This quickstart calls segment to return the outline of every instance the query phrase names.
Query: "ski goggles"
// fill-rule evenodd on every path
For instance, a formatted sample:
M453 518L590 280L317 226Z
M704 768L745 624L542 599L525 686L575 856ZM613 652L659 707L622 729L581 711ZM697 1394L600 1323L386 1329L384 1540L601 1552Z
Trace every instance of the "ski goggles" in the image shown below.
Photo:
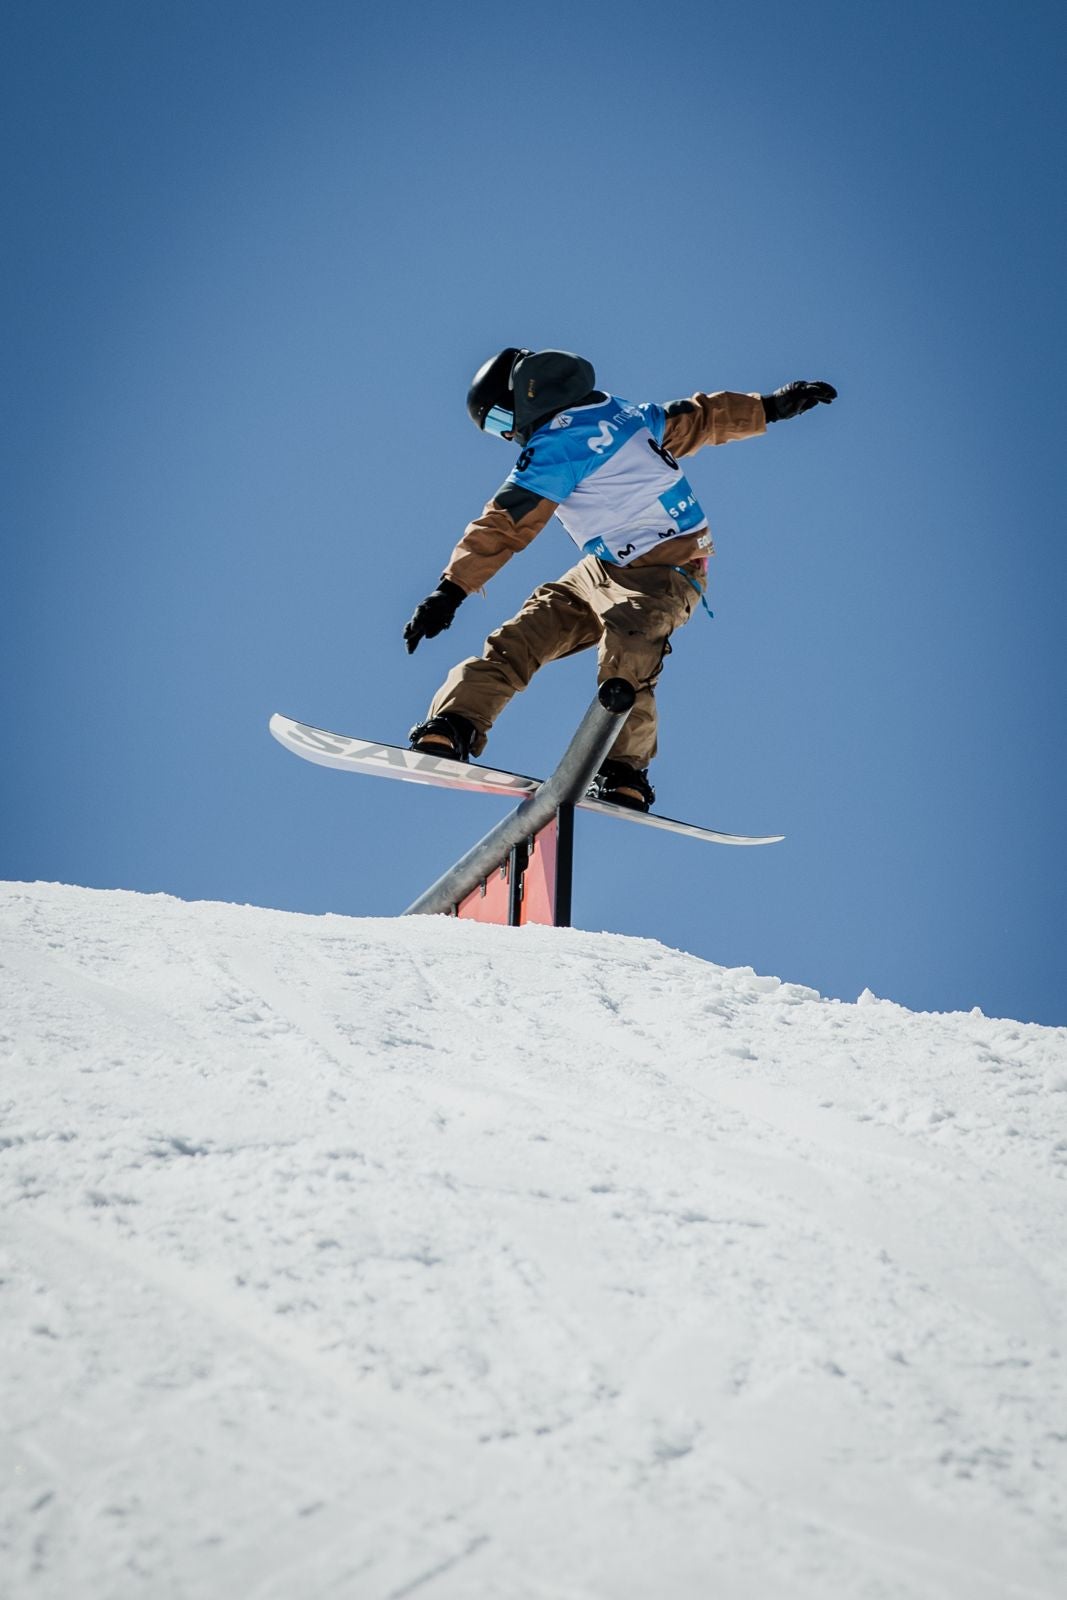
M506 438L511 434L514 428L514 416L512 412L502 407L494 405L490 408L485 417L483 430L496 436Z

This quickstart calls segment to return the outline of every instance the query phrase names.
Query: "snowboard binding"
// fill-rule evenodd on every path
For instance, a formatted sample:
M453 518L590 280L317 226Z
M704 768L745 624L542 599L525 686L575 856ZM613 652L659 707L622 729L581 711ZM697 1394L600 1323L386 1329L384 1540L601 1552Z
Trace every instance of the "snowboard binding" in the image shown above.
M474 724L460 714L445 712L411 728L409 735L409 748L422 753L445 757L465 763L469 762L471 745L477 733Z
M603 762L594 777L588 793L590 797L598 799L633 810L648 812L655 799L655 792L648 780L647 769L640 769L620 760L609 758Z

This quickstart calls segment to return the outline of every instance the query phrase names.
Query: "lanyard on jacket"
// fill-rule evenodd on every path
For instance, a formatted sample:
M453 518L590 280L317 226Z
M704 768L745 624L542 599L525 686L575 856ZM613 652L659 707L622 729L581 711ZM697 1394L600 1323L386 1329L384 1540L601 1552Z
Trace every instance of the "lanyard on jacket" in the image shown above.
M710 619L714 619L714 613L708 605L705 592L701 585L682 567L674 565L671 569L683 576L698 593L703 607Z

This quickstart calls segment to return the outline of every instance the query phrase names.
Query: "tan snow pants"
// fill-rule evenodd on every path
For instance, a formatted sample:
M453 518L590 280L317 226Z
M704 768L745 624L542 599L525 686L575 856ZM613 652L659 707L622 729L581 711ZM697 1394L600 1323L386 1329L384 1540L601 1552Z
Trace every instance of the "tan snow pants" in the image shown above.
M538 587L515 616L489 635L481 658L469 658L455 666L431 703L430 717L450 711L464 716L479 730L471 748L475 757L484 751L489 729L512 696L526 687L539 667L596 645L598 650L598 682L621 676L637 690L635 704L610 754L636 767L645 768L657 751L657 719L654 690L673 631L686 622L699 602L699 592L682 572L666 566L616 567L587 556L558 580ZM685 569L704 590L703 563L694 563Z

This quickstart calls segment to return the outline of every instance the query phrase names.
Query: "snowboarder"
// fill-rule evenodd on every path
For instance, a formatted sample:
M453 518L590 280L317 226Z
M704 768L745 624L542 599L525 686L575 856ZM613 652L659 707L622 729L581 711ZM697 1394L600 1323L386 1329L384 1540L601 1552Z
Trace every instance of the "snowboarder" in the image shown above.
M459 539L436 589L419 604L403 632L409 653L450 626L460 604L533 539L555 512L583 555L560 579L537 587L516 616L489 635L482 655L457 664L432 700L426 721L411 729L410 748L466 761L484 751L489 731L505 704L545 663L596 645L599 681L622 676L637 690L635 705L594 782L599 798L647 811L655 797L646 770L657 749L654 690L674 630L686 622L706 589L708 558L714 551L706 517L676 459L702 447L763 434L769 424L836 399L836 390L826 382L797 381L766 395L703 391L666 405L634 404L597 389L593 365L569 351L506 348L480 367L468 392L467 409L479 429L520 445L520 455L506 481Z

